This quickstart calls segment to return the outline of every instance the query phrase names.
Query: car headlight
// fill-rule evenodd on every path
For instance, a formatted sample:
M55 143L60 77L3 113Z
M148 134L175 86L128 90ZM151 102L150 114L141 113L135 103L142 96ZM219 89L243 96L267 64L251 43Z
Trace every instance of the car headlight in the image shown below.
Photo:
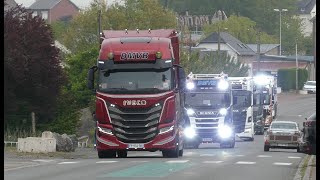
M174 128L174 126L169 126L167 127L161 128L159 132L159 134L167 133L168 132L172 131Z
M112 130L107 128L98 127L98 130L103 133L106 134L113 135Z
M219 110L219 113L224 116L227 114L227 109L225 108L223 108Z
M222 90L226 90L229 86L228 82L224 80L220 80L222 81L219 81L218 86L218 88Z
M222 125L218 127L218 133L219 135L222 139L229 138L232 136L232 130L230 126L226 125Z
M193 116L195 113L196 112L192 109L187 109L187 115L189 116Z
M196 135L196 134L195 130L191 127L188 127L184 129L184 134L187 138L191 139L195 137Z
M187 86L186 84L187 89L192 90L190 89L194 89L195 85L193 82L187 82Z

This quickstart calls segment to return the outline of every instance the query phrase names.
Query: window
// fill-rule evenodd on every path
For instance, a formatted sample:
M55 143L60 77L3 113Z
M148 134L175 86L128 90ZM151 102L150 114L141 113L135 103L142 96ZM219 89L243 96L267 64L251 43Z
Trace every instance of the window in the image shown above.
M47 20L48 18L48 11L41 11L41 15L43 19Z

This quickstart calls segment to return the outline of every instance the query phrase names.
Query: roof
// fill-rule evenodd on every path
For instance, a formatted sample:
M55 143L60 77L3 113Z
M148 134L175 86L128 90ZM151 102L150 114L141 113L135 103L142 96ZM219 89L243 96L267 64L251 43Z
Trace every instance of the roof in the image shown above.
M17 4L21 5L22 7L27 8L31 6L36 0L16 0L14 1L18 3Z
M233 49L240 55L256 55L256 54L253 50L236 38L228 33L224 32L220 32L220 43L224 43L228 45ZM217 32L214 32L200 42L199 44L204 43L218 43L218 37L219 37Z
M4 6L4 11L6 11L17 6L18 4L13 0L7 0L3 1L7 4Z
M260 60L263 61L296 61L296 56L284 56L268 55L262 55L261 57L260 55ZM298 61L311 62L315 61L314 60L314 56L302 56L298 55L297 57Z
M39 9L43 10L43 9L47 10L51 9L55 6L60 2L62 1L60 0L38 0L34 2L28 9ZM78 9L79 9L72 1L68 0L72 5Z
M298 9L298 13L303 14L310 14L313 8L316 4L316 0L301 0L297 2Z
M260 44L260 53L264 54L275 48L276 48L281 45L277 44ZM247 44L247 46L249 46L256 54L257 52L257 44Z

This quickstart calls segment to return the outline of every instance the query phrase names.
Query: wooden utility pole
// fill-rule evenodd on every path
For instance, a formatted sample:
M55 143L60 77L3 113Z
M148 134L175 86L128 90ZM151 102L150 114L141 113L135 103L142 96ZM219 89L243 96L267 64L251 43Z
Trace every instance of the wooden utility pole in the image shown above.
M34 112L31 113L32 123L32 133L35 138L36 133L36 129L35 126L36 128L35 114Z
M220 60L220 27L218 24L218 60Z

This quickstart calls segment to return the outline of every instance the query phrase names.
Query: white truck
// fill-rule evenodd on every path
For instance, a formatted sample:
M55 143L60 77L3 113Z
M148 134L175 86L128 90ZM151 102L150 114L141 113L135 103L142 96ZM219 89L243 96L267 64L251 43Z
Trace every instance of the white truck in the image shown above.
M185 128L184 134L186 138L184 139L185 147L189 147L198 148L201 143L220 143L220 148L234 148L235 142L235 135L233 127L232 104L232 96L231 85L228 79L228 75L223 73L219 74L192 74L191 72L187 78L187 90L184 100L188 122L188 127Z
M229 81L231 82L232 88L233 110L233 124L235 128L236 136L237 136L241 139L251 141L255 140L254 139L254 133L253 110L253 78L251 77L229 77Z
M260 74L256 76L255 75L254 80L256 85L259 86L262 92L263 113L264 127L266 129L270 126L271 122L277 117L278 102L277 93L277 77L270 75Z

